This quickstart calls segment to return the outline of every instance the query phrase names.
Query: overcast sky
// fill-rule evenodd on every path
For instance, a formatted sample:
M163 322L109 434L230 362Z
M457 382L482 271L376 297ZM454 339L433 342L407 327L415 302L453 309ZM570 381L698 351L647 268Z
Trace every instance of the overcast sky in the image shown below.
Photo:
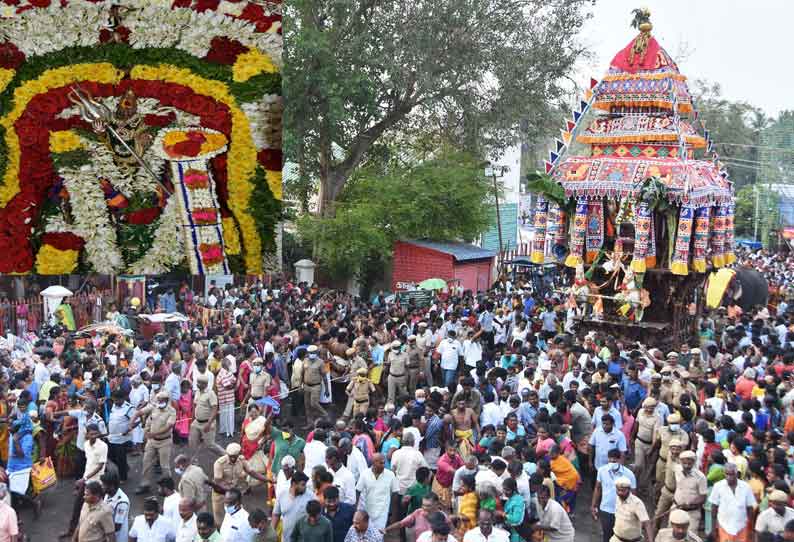
M760 107L769 115L776 116L781 110L794 109L794 60L790 57L794 35L794 0L618 0L597 0L592 17L583 29L582 38L594 56L590 65L582 66L580 70L582 82L589 81L589 75L599 80L605 73L611 60L638 32L630 26L632 8L650 7L654 36L679 65L681 72L691 79L701 78L720 83L724 96L732 100L743 100ZM683 49L687 51L685 60L676 57Z

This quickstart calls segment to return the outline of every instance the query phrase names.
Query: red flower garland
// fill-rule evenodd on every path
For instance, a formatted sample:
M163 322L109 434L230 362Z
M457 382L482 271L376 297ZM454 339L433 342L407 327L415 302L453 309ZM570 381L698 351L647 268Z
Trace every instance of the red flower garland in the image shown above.
M25 60L25 55L11 42L5 41L7 42L0 43L0 68L11 69L16 70Z
M126 215L127 222L130 224L139 225L147 225L153 223L159 216L162 210L158 207L151 207L128 212Z
M250 50L239 41L225 37L214 37L210 43L210 48L204 59L209 62L226 65L233 65L236 61L237 57L241 54Z
M53 232L43 234L41 238L42 243L50 245L59 250L72 250L81 251L85 244L84 239L70 232Z

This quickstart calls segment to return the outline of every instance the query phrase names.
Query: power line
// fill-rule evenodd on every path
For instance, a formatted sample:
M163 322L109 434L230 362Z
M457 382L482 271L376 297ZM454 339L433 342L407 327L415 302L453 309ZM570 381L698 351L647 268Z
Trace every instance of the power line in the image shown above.
M765 146L760 145L744 144L737 143L717 142L713 142L714 145L721 145L742 147L763 149L784 151L785 152L790 152L794 153L794 148L785 148Z

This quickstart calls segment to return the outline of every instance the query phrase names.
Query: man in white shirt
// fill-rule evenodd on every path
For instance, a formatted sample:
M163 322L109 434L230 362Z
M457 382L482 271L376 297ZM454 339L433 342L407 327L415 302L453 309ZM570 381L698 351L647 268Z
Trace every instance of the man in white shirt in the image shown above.
M482 355L483 351L480 339L482 331L477 332L469 331L466 339L463 344L463 350L466 367L476 368L477 364L482 360Z
M414 447L415 440L413 435L409 433L403 435L402 447L393 452L390 463L392 470L397 478L399 487L398 491L401 496L404 496L409 487L415 483L416 479L416 470L420 467L430 467L424 457L423 453Z
M119 477L113 472L105 472L100 478L105 494L104 502L111 508L116 532L115 533L116 537L115 542L128 542L129 518L130 501L128 497L119 487Z
M497 496L502 496L502 483L507 477L506 469L507 465L505 461L499 457L494 457L488 469L478 471L475 477L476 491L479 494L486 490L486 486L490 486Z
M503 424L505 415L500 407L496 402L492 391L486 391L483 397L484 403L480 419L480 427L484 427L487 425L491 425L495 428L499 425Z
M456 332L451 329L448 333L448 337L441 341L437 348L437 351L441 357L440 364L444 378L444 385L454 391L455 381L455 377L463 351L462 345L456 338Z
M352 505L356 505L356 481L351 471L340 460L338 448L332 447L327 447L325 457L325 464L330 473L333 475L333 485L339 488L340 497L340 501Z
M361 451L356 447L352 445L352 441L348 438L342 438L339 442L339 450L342 455L342 459L353 475L356 482L357 483L362 473L367 470L368 466L366 459Z
M232 488L227 491L224 496L224 506L226 512L220 530L221 542L253 542L256 534L250 525L248 519L249 513L242 508L241 502L242 496L239 490Z
M159 514L159 505L156 498L150 497L145 500L143 506L144 513L136 517L129 532L129 542L169 542L175 539L175 527L169 520Z
M195 508L195 503L192 498L181 498L178 507L178 519L176 525L176 537L175 542L194 542L197 534L197 519L194 512Z
M207 369L207 361L203 358L198 358L195 363L195 369L192 373L192 387L195 394L198 390L198 376L206 376L207 380L207 389L214 390L214 382L215 376L211 371Z
M783 539L785 528L788 523L794 519L794 509L787 507L788 496L785 492L778 490L773 490L768 497L769 507L759 514L755 523L756 539L761 541L769 535L776 537L775 540Z
M179 520L179 514L178 510L181 499L181 495L175 491L175 484L173 479L169 476L165 476L158 481L159 494L163 499L163 516L176 526Z
M466 532L463 538L463 542L509 542L510 538L510 534L506 531L493 525L493 513L489 510L483 509L478 512L478 526Z
M399 482L392 471L385 469L385 456L379 453L373 455L372 467L366 470L361 476L357 484L357 490L360 494L359 507L367 511L370 517L370 523L377 529L385 529L389 516L389 511L393 499L393 495L399 491Z
M307 443L304 448L303 452L305 459L304 473L308 476L311 482L314 466L325 464L327 446L325 442L327 435L324 429L315 429L312 441Z
M725 479L720 481L715 484L709 497L709 501L712 505L712 525L718 526L718 540L745 540L750 538L752 526L748 520L752 517L753 509L756 505L756 500L750 487L746 482L738 479L738 472L735 464L730 462L725 464L724 469Z
M51 372L48 367L47 362L49 362L49 358L43 358L37 355L35 358L36 359L34 369L34 382L38 385L39 389L48 381L49 381Z
M101 476L105 471L105 467L107 462L108 450L107 444L99 438L100 434L99 427L95 424L91 424L86 427L86 432L87 438L84 445L85 449L86 465L83 477L81 482L95 481L99 481Z

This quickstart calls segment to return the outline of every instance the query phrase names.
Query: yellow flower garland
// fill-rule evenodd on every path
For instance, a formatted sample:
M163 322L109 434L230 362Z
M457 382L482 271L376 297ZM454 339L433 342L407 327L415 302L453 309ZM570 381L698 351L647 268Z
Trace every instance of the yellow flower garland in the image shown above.
M257 49L253 48L247 52L240 54L237 58L232 68L233 80L236 82L244 82L261 73L274 73L278 72L278 68L274 65L269 56L263 53Z
M272 194L276 199L281 200L282 198L282 171L266 170L265 172L267 181Z
M46 93L51 89L66 86L75 82L88 80L108 84L117 84L123 76L122 72L109 63L98 63L96 64L79 64L47 70L37 78L26 82L14 91L14 108L3 116L0 120L0 125L5 128L6 144L9 158L3 185L0 189L0 207L4 207L19 191L19 168L20 154L19 141L13 126L16 121L21 117L31 99L39 94Z
M65 130L63 131L55 131L50 133L49 142L50 152L56 154L68 152L82 148L83 146L79 136L70 130Z
M37 254L36 261L36 270L38 274L45 275L56 275L69 274L77 267L79 252L75 250L60 250L48 244L44 244Z
M130 75L131 79L163 81L188 86L199 94L211 97L227 106L231 113L232 119L231 142L228 153L227 160L229 207L237 219L245 248L245 266L248 273L255 274L261 272L262 267L261 254L261 244L254 219L248 212L248 203L254 188L252 181L257 165L257 150L253 141L249 122L244 112L240 109L225 83L202 78L188 70L171 65L160 65L156 66L137 66L132 69Z
M11 81L15 75L15 71L10 69L0 68L0 92L3 92L7 86Z
M222 223L224 243L227 254L232 255L239 255L241 251L239 232L233 218L231 217L222 218Z
M237 219L246 249L245 267L248 273L261 273L261 244L254 219L248 212L248 203L254 187L251 182L257 166L257 150L253 142L249 122L224 83L203 78L188 70L169 65L154 66L136 66L131 73L132 79L157 80L188 86L198 93L214 98L229 107L232 118L231 144L228 155L228 177L229 207ZM14 108L0 119L0 126L6 127L6 142L9 158L4 183L0 190L0 207L5 206L19 191L19 167L20 153L19 142L12 124L23 114L31 98L52 89L87 80L108 84L116 84L122 79L123 73L110 63L80 64L48 70L36 79L28 81L14 91ZM268 172L267 179L274 196L281 199L280 172Z

